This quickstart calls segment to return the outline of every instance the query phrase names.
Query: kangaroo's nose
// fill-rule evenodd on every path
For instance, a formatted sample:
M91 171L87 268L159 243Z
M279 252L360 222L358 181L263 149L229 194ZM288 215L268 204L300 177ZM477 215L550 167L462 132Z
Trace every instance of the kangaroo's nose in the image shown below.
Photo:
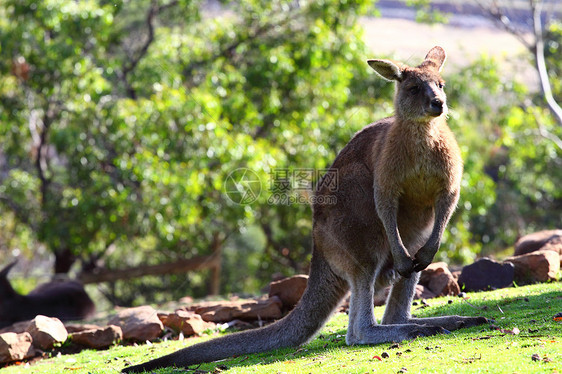
M441 115L443 112L443 107L444 103L441 99L437 98L433 98L430 102L430 113L437 116Z
M443 106L443 101L441 99L437 98L433 98L431 101L431 105L433 109L437 109L442 110Z

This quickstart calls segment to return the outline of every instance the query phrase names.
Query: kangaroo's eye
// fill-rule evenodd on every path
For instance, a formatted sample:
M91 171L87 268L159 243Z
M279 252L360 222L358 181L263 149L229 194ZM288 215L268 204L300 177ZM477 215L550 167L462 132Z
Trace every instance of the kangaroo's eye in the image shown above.
M439 82L438 85L439 88L442 89L444 88L445 84L441 82Z
M420 89L421 88L417 85L413 85L415 86L412 86L408 89L410 93L414 95L419 93Z

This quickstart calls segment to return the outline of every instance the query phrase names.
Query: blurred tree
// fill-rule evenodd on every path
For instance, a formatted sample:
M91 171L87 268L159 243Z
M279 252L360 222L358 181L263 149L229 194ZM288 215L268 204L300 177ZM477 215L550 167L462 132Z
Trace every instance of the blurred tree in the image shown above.
M558 228L562 219L562 192L559 187L562 183L562 110L559 105L562 95L562 87L559 83L562 66L560 58L562 38L560 18L562 10L556 1L530 0L526 6L520 7L511 3L495 1L478 1L484 12L502 28L517 37L528 50L527 58L535 69L539 83L539 92L535 93L527 86L505 77L492 87L496 87L495 99L501 98L490 114L497 125L493 138L494 145L487 157L486 171L496 182L496 202L477 230L488 240L492 240L496 246L510 246L520 235L544 228Z
M77 271L91 274L104 267L115 273L127 267L181 264L184 259L197 259L212 253L225 253L223 291L236 292L248 287L257 289L275 273L289 274L306 271L310 249L311 213L307 202L312 184L351 137L366 124L392 113L393 85L378 78L364 62L367 56L357 19L372 8L368 1L293 2L248 0L223 4L217 15L208 9L209 2L185 0L94 1L6 0L0 3L0 198L0 251L18 248L29 257L40 244L55 255L55 272ZM514 219L537 225L549 225L560 211L560 191L555 187L562 177L551 169L560 163L560 149L545 137L561 135L548 111L536 99L523 108L518 106L531 95L523 86L501 77L496 62L484 59L447 78L452 111L450 121L463 149L465 173L461 203L439 255L460 262L473 258L487 242L507 243L513 239ZM213 276L209 271L174 274L111 283L104 291L114 303L160 302L189 293L200 297L208 292L207 284ZM545 57L551 74L560 74L559 46L560 26L552 22L545 39ZM275 198L273 188L284 172L291 176L285 200ZM560 84L553 83L553 97L560 98ZM522 147L510 140L527 134ZM536 213L537 206L547 212L543 217ZM308 176L300 180L295 176L303 172Z
M511 3L503 3L497 0L486 1L475 0L491 19L495 21L497 25L516 37L527 49L532 57L533 64L536 70L540 85L540 89L546 105L549 110L556 121L562 126L562 108L553 95L551 80L554 81L548 71L549 68L546 59L547 50L553 47L552 41L547 38L552 35L549 31L551 28L550 23L556 20L561 14L560 8L555 7L560 5L557 1L529 0L528 5L527 13L524 17L527 22L522 22L518 19L514 19L513 11L519 9ZM533 27L528 31L529 24ZM544 10L547 5L550 9Z
M278 237L292 234L295 221L309 222L308 205L302 204L293 209L279 205L269 206L265 192L255 204L239 204L224 193L223 185L229 173L242 166L256 171L265 190L269 174L276 168L324 166L324 161L311 165L309 159L329 159L359 126L346 124L351 79L366 75L357 17L367 10L367 2L288 3L273 1L247 1L233 4L220 17L200 17L205 3L190 1L87 1L4 1L1 8L0 37L3 59L0 63L2 140L1 209L55 255L55 272L67 273L77 260L81 271L174 261L219 250L228 236L257 219L261 227ZM304 223L304 229L283 242L290 242L291 267L302 268L307 250L309 223ZM279 250L278 242L267 241L272 259Z

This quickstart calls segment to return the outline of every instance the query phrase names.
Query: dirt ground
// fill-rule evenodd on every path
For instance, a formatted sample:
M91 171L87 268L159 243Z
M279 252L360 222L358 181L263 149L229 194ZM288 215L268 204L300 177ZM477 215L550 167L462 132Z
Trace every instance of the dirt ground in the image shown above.
M506 74L513 75L518 79L534 86L537 81L534 70L527 60L530 56L526 51L524 45L513 36L492 26L482 26L466 27L455 25L446 25L440 24L434 25L422 24L406 19L364 17L361 22L365 30L365 41L372 53L371 59L380 56L394 55L397 60L414 65L420 62L431 47L439 45L445 49L448 55L446 70L449 73L469 64L483 54L497 58L505 65Z

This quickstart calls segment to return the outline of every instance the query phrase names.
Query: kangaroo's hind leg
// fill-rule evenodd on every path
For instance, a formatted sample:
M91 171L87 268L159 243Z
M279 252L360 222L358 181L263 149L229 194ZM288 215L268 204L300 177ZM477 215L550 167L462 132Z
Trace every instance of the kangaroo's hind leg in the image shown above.
M347 345L360 344L376 344L410 339L420 336L427 336L447 332L440 326L422 325L406 321L400 324L384 325L377 324L374 315L374 308L373 303L375 271L362 269L354 273L350 283L351 293L348 332L346 338Z
M420 273L416 272L409 278L400 277L393 286L387 300L387 306L381 323L385 325L390 325L410 323L418 325L434 326L443 328L450 331L465 327L475 326L489 322L485 317L467 317L455 315L448 316L421 318L412 318L410 312L416 284L418 283Z

